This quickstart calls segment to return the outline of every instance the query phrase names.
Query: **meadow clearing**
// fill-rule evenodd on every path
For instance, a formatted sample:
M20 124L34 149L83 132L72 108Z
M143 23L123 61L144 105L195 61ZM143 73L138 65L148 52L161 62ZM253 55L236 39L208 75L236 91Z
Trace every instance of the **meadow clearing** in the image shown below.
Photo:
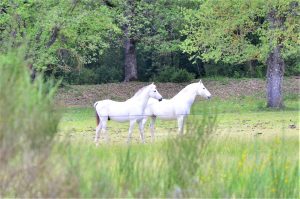
M0 76L0 108L1 155L0 174L0 197L101 197L110 198L123 197L127 198L136 197L164 197L231 198L299 198L299 97L298 78L290 78L286 80L284 89L285 95L285 109L265 109L265 99L262 89L265 81L257 79L221 79L203 80L214 97L210 100L197 99L188 118L183 136L177 136L176 121L157 121L155 142L151 144L148 123L146 127L146 144L141 144L137 128L134 129L132 143L126 145L128 123L108 122L109 142L105 143L101 138L100 146L96 147L93 141L95 130L95 112L92 106L93 102L107 97L122 100L131 95L140 87L148 83L105 84L99 85L63 86L56 92L55 85L52 81L45 83L40 76L32 83L22 67L4 68L7 74ZM178 92L185 84L158 84L158 89L166 99ZM15 55L10 60L17 59Z
M93 140L95 131L95 114L94 109L88 106L68 106L63 109L58 135L56 135L54 153L64 165L64 170L71 170L71 179L67 180L74 189L65 190L68 196L95 197L239 197L258 197L295 198L299 197L299 97L297 93L288 93L285 98L286 108L281 110L271 110L264 107L264 97L259 93L249 95L229 96L224 99L217 97L209 101L199 99L194 105L192 113L189 117L186 124L185 135L181 137L177 136L177 128L176 121L157 121L156 130L156 141L151 144L149 125L145 126L146 144L141 144L137 126L134 131L131 144L127 146L128 123L108 122L109 143L104 142L103 135L99 147L95 147ZM214 84L222 84L216 80Z

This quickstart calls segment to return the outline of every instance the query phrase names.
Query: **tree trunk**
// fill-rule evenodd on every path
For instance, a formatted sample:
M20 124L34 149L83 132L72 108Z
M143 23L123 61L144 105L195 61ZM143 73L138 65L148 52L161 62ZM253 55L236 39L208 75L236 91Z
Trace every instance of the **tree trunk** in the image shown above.
M269 38L271 39L270 43L272 50L267 59L267 107L274 108L279 108L283 107L282 92L282 85L283 81L284 69L285 66L284 61L281 55L281 49L283 45L281 43L280 39L279 39L275 37L273 38ZM283 29L283 26L285 18L283 17L277 16L278 12L274 9L272 9L269 13L267 18L269 23L269 28L271 32L277 29ZM275 47L272 48L272 42L274 42L274 38L276 43Z
M133 80L137 80L137 69L136 50L136 43L134 39L130 38L129 32L128 30L128 26L125 26L124 30L125 32L125 40L124 44L125 54L124 75L125 75L124 80L124 82L128 82Z
M273 52L271 52L267 60L267 67L268 65L267 72L267 107L275 108L279 108L283 107L282 92L282 86L284 70L284 61L282 57L281 56L280 51L281 47L278 46L274 48Z
M53 45L57 38L59 33L60 29L58 26L54 26L52 29L51 36L46 46L48 48L49 48Z
M124 46L125 53L124 74L124 82L132 81L133 80L137 80L138 76L137 73L137 69L136 48L136 38L134 38L134 34L131 30L133 29L132 24L134 20L135 14L135 10L136 4L135 0L126 0L124 6L125 4L125 17L128 21L127 22L124 26L124 33L125 37Z

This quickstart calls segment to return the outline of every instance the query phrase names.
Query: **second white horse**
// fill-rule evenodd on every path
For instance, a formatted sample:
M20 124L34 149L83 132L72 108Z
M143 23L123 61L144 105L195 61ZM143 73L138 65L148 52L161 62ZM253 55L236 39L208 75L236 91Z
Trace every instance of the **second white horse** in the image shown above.
M206 89L201 80L199 82L190 84L185 87L176 95L170 99L164 99L159 103L152 99L149 100L147 106L145 110L145 116L142 122L143 129L148 117L152 119L150 124L151 134L152 141L154 141L154 126L157 117L163 120L173 120L177 119L178 125L178 130L179 134L183 134L184 121L187 115L190 114L190 109L197 95L201 96L205 98L210 99L212 94Z

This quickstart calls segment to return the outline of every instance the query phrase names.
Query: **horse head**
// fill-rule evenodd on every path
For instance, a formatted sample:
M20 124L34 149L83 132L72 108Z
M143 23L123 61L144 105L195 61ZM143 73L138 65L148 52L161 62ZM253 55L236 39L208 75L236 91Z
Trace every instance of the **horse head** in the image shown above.
M155 85L153 84L155 83L153 83L149 85L148 88L148 93L149 97L156 99L160 101L162 101L162 97L161 95L157 90Z
M207 99L210 99L211 98L211 94L206 88L202 82L201 79L197 84L197 94Z

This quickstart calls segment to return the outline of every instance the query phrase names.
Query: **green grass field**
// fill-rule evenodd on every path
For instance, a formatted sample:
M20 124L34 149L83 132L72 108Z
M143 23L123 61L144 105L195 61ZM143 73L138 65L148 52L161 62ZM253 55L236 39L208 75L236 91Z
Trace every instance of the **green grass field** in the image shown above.
M131 145L125 144L128 128L128 123L119 124L114 122L109 123L109 142L105 143L102 139L100 146L96 147L93 141L95 125L95 112L91 107L71 108L71 106L90 106L99 96L116 99L125 99L144 83L113 84L81 86L74 86L56 92L57 85L52 81L46 81L40 76L31 82L28 72L18 53L8 53L0 61L0 198L89 198L93 197L118 198L144 197L167 198L290 198L299 198L299 97L298 78L290 78L284 90L284 110L265 109L265 100L262 96L263 81L250 80L210 81L209 89L214 91L214 98L209 101L202 100L195 103L191 114L186 122L186 128L183 136L177 136L175 121L158 121L156 128L156 142L150 143L149 128L146 128L147 144L141 144L136 127ZM159 85L165 93L170 95L178 92L182 84L166 84ZM61 109L57 108L60 103L65 106ZM104 93L113 93L115 96L108 96ZM61 96L54 100L54 95Z
M108 122L109 142L105 143L102 138L100 146L96 147L93 141L95 126L95 114L93 108L67 108L62 111L63 116L56 139L56 143L52 159L61 163L56 166L57 175L65 174L70 187L66 189L66 196L97 197L235 197L252 197L299 198L299 101L297 96L290 95L285 100L286 108L282 110L271 110L264 108L264 99L257 97L243 97L228 100L214 99L210 101L200 101L194 104L193 111L186 124L185 134L182 138L177 136L176 121L157 121L155 143L151 143L148 125L146 125L146 144L141 144L138 131L136 125L131 145L125 144L127 139L128 123Z

